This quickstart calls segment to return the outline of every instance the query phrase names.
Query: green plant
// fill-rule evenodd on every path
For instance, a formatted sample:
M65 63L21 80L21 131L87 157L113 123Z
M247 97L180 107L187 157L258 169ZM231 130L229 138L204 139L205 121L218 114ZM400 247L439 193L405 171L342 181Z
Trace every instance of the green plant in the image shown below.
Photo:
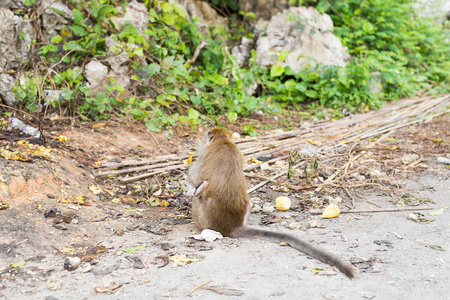
M279 113L283 109L298 109L308 107L314 118L342 117L342 107L352 111L379 107L384 101L396 99L422 91L430 93L449 92L448 82L450 66L449 50L445 42L449 33L427 19L417 17L411 7L411 1L330 1L290 1L295 4L314 4L320 11L330 13L335 25L335 33L347 48L352 57L344 68L317 65L306 67L297 73L282 65L290 51L281 51L278 55L279 63L269 67L256 65L256 54L254 50L246 67L240 67L229 51L232 44L244 36L251 36L247 29L255 14L249 11L239 12L235 0L209 0L222 16L229 16L230 30L221 25L200 30L194 19L187 19L187 14L181 6L164 1L145 1L149 14L149 23L144 33L130 24L118 25L116 17L121 13L116 1L108 0L87 1L83 0L71 0L75 21L48 42L35 41L40 48L36 54L39 59L26 61L26 67L36 73L27 73L23 80L14 86L18 96L30 110L36 110L39 102L43 103L43 90L62 90L58 101L49 101L53 108L66 106L71 114L81 115L84 120L103 119L113 116L130 116L145 123L151 131L167 130L170 136L170 128L178 123L196 130L207 119L220 125L220 115L226 114L229 122L235 122L239 116L247 116L260 110L266 113ZM127 57L127 75L131 82L128 89L112 79L98 91L89 89L83 70L85 63L94 58L103 61L111 51L113 55L125 53ZM243 128L245 133L254 136L257 132L249 125ZM109 37L118 45L108 50L105 42ZM124 0L121 4L122 11L128 7ZM28 0L25 5L34 5L35 1ZM290 123L283 119L285 127L291 127ZM374 94L375 86L380 90Z

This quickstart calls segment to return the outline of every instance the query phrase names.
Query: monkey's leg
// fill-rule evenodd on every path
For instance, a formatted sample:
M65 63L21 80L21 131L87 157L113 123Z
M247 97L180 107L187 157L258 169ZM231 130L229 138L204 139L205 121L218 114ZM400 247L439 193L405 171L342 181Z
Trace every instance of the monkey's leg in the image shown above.
M244 219L243 226L244 226L248 225L248 221L250 213L250 204L251 203L247 202L247 206L246 213L244 217Z
M204 209L205 203L201 203L204 202L204 199L200 197L195 197L193 198L192 207L192 215L194 222L199 229L204 230L202 229L207 229L209 224L208 220L205 218L205 214Z

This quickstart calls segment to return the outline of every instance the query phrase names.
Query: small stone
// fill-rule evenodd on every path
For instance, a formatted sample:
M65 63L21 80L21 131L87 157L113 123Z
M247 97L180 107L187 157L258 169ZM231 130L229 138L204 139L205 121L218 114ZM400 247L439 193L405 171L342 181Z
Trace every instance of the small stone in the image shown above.
M64 269L69 270L67 271L72 271L76 269L77 269L81 262L81 259L77 257L66 257L65 261L64 262Z
M260 169L264 171L265 170L269 170L270 168L269 164L266 162L260 164Z
M257 213L262 211L262 207L258 204L252 204L251 207L251 212L253 213Z
M437 158L437 163L440 164L446 165L450 165L450 158L440 157Z
M289 224L289 228L292 230L297 230L302 228L302 225L300 223L296 222L293 222Z
M269 203L267 203L263 205L262 210L265 213L270 213L274 211L274 207Z
M317 219L314 219L310 221L309 224L310 228L325 228L325 225L323 224L319 224Z
M56 291L62 288L62 280L51 278L53 279L49 279L49 282L48 280L47 285L48 289L55 291Z
M405 155L401 158L402 163L405 165L407 165L413 162L418 160L420 156L419 155L414 153L415 154L411 154Z
M88 264L82 264L84 265L80 266L79 271L81 273L86 273L90 271L92 267L91 268L91 264L87 263Z
M235 132L233 132L232 137L233 140L240 139L241 138L239 133Z

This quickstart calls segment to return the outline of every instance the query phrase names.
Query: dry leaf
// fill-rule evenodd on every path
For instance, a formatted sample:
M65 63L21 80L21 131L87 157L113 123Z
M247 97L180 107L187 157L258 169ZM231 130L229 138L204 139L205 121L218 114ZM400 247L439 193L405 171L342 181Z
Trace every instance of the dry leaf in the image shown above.
M169 260L174 262L174 266L183 266L188 263L200 261L204 258L203 257L197 256L191 256L193 255L188 256L184 254L178 254L169 257Z
M92 128L95 129L106 126L106 123L96 123L98 124L94 124L93 123Z
M93 185L89 187L89 190L95 194L96 195L97 195L103 192L103 191L100 187Z
M68 137L63 135L58 135L60 136L54 136L53 139L55 139L63 143L67 142L68 141Z
M316 145L322 145L322 142L315 140L308 139L307 141L309 144Z
M20 261L16 263L10 263L9 266L13 268L17 268L25 265L27 263L25 262L27 261L23 260L21 261Z
M450 207L448 206L445 207L440 209L429 213L429 216L436 216L440 215L448 208Z

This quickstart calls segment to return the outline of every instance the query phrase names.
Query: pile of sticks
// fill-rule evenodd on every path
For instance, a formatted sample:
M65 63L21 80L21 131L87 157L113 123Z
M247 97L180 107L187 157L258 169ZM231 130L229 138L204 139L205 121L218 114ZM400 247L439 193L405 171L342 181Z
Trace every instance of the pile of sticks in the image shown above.
M372 138L377 138L377 143L381 142L397 129L421 122L426 123L435 117L446 113L450 104L450 94L438 98L426 97L411 99L405 99L376 111L349 116L332 122L328 121L317 123L307 128L302 127L285 132L270 134L262 136L242 138L234 141L244 154L244 161L247 162L251 157L270 156L275 153L288 153L295 149L300 149L309 143L320 144L315 151L317 155L321 155L321 159L326 159L330 156L347 151L349 147ZM151 159L139 160L125 160L117 163L105 161L99 167L95 167L94 172L95 177L112 175L119 177L120 182L131 182L139 180L172 170L184 170L188 167L182 161L189 158L190 154L187 150L185 153L159 156ZM287 160L288 154L275 156L267 162L270 164L280 160ZM246 164L243 171L248 171L259 166L257 164ZM271 177L272 180L286 174L287 170ZM265 180L248 191L253 191L266 183Z

